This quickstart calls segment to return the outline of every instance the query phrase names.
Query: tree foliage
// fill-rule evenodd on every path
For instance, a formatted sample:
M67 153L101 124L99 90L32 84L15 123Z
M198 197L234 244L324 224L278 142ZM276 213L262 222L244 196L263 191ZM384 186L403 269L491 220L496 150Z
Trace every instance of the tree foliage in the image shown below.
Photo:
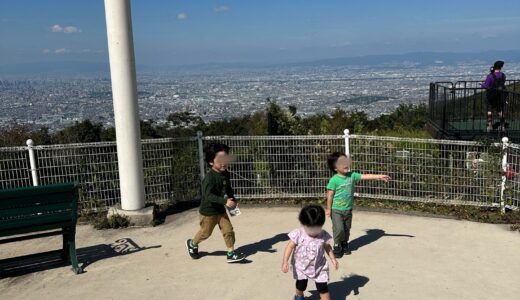
M201 117L188 112L175 112L168 114L166 118L167 122L159 124L153 120L140 121L141 135L143 139L195 136L197 131L201 131L206 135L333 135L342 134L345 128L356 134L366 134L423 137L429 136L425 130L427 112L426 105L401 104L398 108L391 113L372 119L363 111L349 111L337 109L330 113L320 113L306 117L301 117L295 106L290 106L285 109L268 98L266 109L252 114L209 122L205 122ZM27 126L16 125L0 130L0 147L13 146L23 146L30 137L38 145L97 142L102 141L114 141L116 136L114 127L105 127L100 123L96 123L86 120L56 132L52 133L46 128L31 128Z

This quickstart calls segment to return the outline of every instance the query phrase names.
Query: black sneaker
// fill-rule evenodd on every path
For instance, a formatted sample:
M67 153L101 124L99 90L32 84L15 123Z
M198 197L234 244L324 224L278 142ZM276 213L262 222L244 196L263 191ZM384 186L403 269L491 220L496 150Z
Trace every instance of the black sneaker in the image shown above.
M189 239L185 242L186 247L188 251L188 253L192 259L197 259L199 258L198 247L196 247L192 246L192 241L193 240Z
M346 255L351 255L351 251L349 250L348 243L344 243L346 244L342 244L343 253Z
M335 245L333 249L333 252L336 258L338 258L338 259L343 257L344 253L343 252L343 248L339 245Z
M228 252L227 257L227 262L229 263L233 263L242 261L247 257L242 253L232 252L234 253L229 254Z

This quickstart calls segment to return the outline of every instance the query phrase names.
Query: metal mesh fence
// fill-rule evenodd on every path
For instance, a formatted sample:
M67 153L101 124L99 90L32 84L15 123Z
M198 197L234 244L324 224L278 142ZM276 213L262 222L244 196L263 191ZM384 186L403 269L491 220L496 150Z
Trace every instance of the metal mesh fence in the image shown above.
M230 166L230 171L234 189L238 198L287 198L310 197L323 197L327 181L331 174L326 164L327 156L333 151L344 151L344 139L340 136L255 136L243 137L224 136L220 137L205 137L205 144L217 141L229 145L237 160Z
M520 208L520 177L518 172L520 171L520 145L513 144L509 146L507 156L508 154L508 163L506 173L507 184L506 185L506 205L510 205L513 207Z
M387 184L375 181L363 181L358 185L357 194L364 198L480 205L496 205L500 204L501 162L501 144L487 145L474 142L468 142L352 135L350 139L350 153L353 159L353 169L362 173L389 174L393 179ZM233 184L237 196L243 198L270 198L325 197L326 185L332 174L326 164L327 156L334 151L345 152L344 140L343 136L241 137L205 137L205 142L218 141L230 146L237 159L230 169Z
M357 190L361 197L397 200L446 203L453 204L494 205L500 204L501 163L502 155L501 144L488 145L472 142L365 136L354 136L350 137L350 149L353 161L353 169L363 173L386 174L393 178L388 184L375 181L363 181Z
M189 138L185 139L156 139L143 141L143 158L146 201L152 203L159 204L193 200L198 197L200 188L200 180L198 148L198 143L196 138Z
M503 153L502 144L486 144L474 142L351 135L348 139L353 160L353 169L364 173L389 174L393 179L387 184L377 181L362 181L356 190L359 197L380 199L496 206L501 203L502 163ZM206 144L218 141L229 145L236 159L230 168L233 184L237 197L245 199L308 198L325 198L327 182L332 175L326 163L329 154L336 151L345 152L345 137L337 136L222 136L205 137L200 141ZM80 207L85 210L103 210L119 202L120 198L116 144L112 142L102 143L34 146L39 180L41 185L74 181L81 182ZM142 141L146 202L159 204L198 199L200 188L200 170L199 141L196 137L181 139L156 139ZM10 148L0 148L0 189L32 185L27 147ZM520 146L512 145L507 148L507 167L504 199L506 204L515 207L520 206L520 180L516 172L520 170Z
M32 185L27 147L11 147L9 148L0 148L0 189L6 189Z
M81 208L90 210L101 209L115 204L120 201L119 183L118 178L117 152L115 143L110 142L106 143L78 144L41 146L34 147L37 161L38 172L41 185L52 184L75 181L81 183L79 204Z
M119 180L116 143L112 142L105 143L79 144L42 146L35 147L39 176L41 185L65 182L76 181L81 183L80 196L80 207L89 210L105 209L120 202ZM150 203L161 204L177 201L193 200L197 197L199 188L198 156L196 139L166 139L144 140L142 144L146 202Z

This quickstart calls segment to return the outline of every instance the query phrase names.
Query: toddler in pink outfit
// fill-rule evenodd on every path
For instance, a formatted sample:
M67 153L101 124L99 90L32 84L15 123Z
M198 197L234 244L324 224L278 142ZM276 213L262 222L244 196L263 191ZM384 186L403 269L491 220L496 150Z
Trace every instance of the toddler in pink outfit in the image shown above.
M302 209L299 216L299 220L302 226L290 232L289 235L290 240L285 250L282 267L282 271L286 274L289 270L289 259L292 253L291 264L294 278L296 281L296 291L295 300L303 300L308 281L310 279L315 281L317 290L323 300L331 300L328 289L329 271L329 266L326 257L327 254L335 268L338 269L338 263L333 253L331 244L333 239L330 234L322 229L326 219L324 210L321 206L315 205L309 205Z

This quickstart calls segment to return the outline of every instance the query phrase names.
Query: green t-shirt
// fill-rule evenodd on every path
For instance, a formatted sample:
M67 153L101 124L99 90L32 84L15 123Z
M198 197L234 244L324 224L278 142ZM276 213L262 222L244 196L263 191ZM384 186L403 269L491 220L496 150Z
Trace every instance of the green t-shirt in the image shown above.
M332 205L332 209L345 211L348 210L352 210L353 206L355 185L357 183L361 180L361 173L355 172L349 172L345 176L338 174L334 175L329 181L327 185L327 189L335 192Z

